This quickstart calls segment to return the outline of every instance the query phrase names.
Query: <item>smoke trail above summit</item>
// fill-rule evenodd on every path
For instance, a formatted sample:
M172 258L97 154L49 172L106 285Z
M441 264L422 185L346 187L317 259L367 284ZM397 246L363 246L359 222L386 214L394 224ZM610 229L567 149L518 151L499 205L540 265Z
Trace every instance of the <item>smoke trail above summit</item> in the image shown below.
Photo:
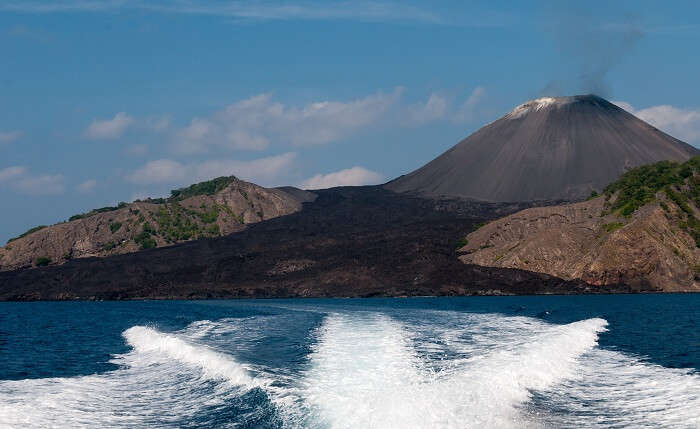
M644 32L637 18L630 13L614 22L602 22L589 11L574 6L565 8L559 3L552 3L545 17L545 31L549 32L563 62L567 69L564 77L556 76L541 90L541 94L554 96L566 93L588 93L610 98L612 90L608 81L608 75L635 47L644 36Z

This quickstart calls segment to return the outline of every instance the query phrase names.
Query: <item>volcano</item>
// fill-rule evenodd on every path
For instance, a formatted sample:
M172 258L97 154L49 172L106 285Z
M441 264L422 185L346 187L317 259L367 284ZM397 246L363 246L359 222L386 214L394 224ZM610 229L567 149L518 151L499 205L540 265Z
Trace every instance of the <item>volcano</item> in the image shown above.
M470 198L487 201L510 202L545 200L580 200L617 179L619 175L630 168L663 160L682 161L700 153L698 149L666 134L612 103L595 95L579 95L564 97L546 97L526 102L499 119L483 127L426 165L385 185L390 190L402 193L406 192L435 197L445 196Z

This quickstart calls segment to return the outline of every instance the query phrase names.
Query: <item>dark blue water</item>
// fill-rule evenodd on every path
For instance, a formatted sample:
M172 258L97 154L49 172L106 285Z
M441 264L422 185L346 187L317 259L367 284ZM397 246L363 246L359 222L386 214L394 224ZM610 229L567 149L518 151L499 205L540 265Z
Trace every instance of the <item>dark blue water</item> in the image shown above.
M447 298L196 301L0 303L0 427L143 427L581 427L700 427L700 295L622 295L608 296L472 297Z

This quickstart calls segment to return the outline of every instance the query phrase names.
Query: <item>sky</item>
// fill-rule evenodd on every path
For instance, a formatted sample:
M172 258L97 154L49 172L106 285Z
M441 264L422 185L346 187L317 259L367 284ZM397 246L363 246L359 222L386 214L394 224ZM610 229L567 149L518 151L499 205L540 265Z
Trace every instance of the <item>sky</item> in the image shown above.
M700 148L700 3L644 1L592 2L353 1L91 0L0 0L0 244L36 225L56 223L90 209L146 197L168 196L170 189L229 174L265 186L292 185L312 189L334 186L382 183L421 166L473 132L531 98L596 92L676 137Z

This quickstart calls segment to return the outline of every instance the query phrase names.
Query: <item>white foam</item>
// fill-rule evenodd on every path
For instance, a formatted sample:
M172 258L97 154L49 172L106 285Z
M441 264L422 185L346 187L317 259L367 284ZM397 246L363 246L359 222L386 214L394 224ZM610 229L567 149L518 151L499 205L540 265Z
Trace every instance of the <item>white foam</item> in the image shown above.
M190 344L177 336L162 333L152 328L140 326L134 326L123 333L124 337L141 359L165 357L196 367L201 370L204 377L215 379L224 379L234 384L252 386L256 384L248 374L245 368L228 355L212 350L206 346Z
M359 311L329 314L320 328L309 333L312 345L307 367L302 373L242 363L225 351L257 344L288 320L263 317L194 322L181 331L165 333L151 327L135 326L122 333L132 350L113 359L121 368L100 375L0 382L0 427L152 427L177 426L189 421L205 426L216 426L216 412L255 387L262 388L277 409L283 427L342 428L587 427L700 428L700 375L687 370L663 368L624 354L597 347L598 335L606 329L606 321L596 318L558 326L534 318L452 312L387 310L391 315ZM213 422L201 421L210 415Z
M598 332L603 330L606 323L603 319L593 319L562 326L549 325L526 343L514 344L481 355L451 360L436 370L421 359L416 353L409 330L397 322L382 316L351 317L347 316L330 316L319 333L318 343L311 357L312 366L305 377L305 396L310 406L310 411L319 424L331 427L419 428L424 427L524 427L530 419L517 408L529 399L531 389L544 389L574 375L578 357L595 346Z
M549 416L548 423L558 426L577 427L624 428L628 427L643 428L700 428L700 376L696 373L681 369L671 369L643 362L618 352L596 349L590 353L579 371L579 378L574 382L565 382L550 391L544 392L548 408L561 410L558 414Z
M225 406L226 402L241 394L242 390L265 384L257 378L252 378L244 367L228 355L191 342L183 335L162 333L153 328L135 326L122 333L133 350L114 359L123 368L102 374L78 377L0 381L0 427L155 427L175 424L194 415L206 407Z

